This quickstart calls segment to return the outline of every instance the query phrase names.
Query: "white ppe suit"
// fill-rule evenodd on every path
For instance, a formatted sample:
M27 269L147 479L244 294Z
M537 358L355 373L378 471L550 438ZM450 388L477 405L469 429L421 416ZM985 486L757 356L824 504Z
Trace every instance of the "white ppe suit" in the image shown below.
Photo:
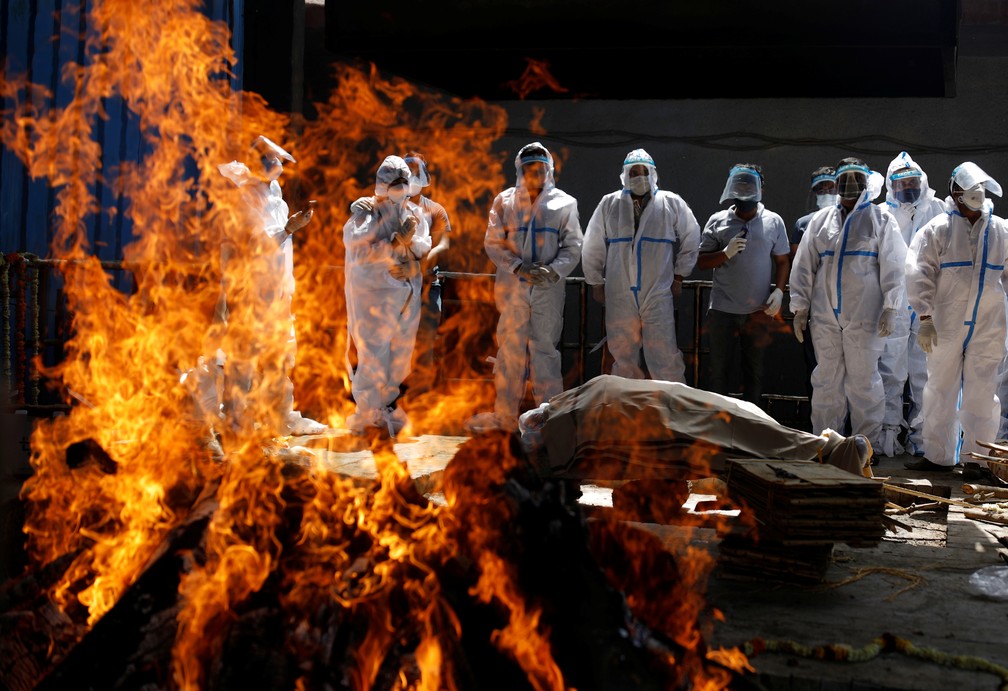
M926 356L917 342L919 319L907 302L898 312L898 319L891 334L884 339L884 349L878 366L885 391L885 411L880 453L890 457L904 452L922 456L924 452L920 415L922 409L923 391L927 378ZM945 204L935 197L935 191L929 187L927 174L918 166L907 152L901 152L889 165L886 176L886 197L883 205L896 219L905 243L909 246L917 231L935 217L945 212ZM920 196L914 203L900 202L893 188L893 176L919 170ZM910 405L906 419L904 419L904 389L908 380L910 387ZM896 439L902 426L908 429L906 449Z
M346 255L345 265L348 332L357 351L357 367L351 371L352 392L358 410L346 423L351 430L388 425L390 434L396 434L405 424L405 415L392 407L400 392L399 387L409 373L412 353L420 314L422 281L420 261L432 247L429 230L421 209L406 198L397 203L384 196L388 189L381 181L393 174L404 174L408 181L410 174L407 164L400 157L388 156L379 169L375 203L372 210L356 212L345 224L343 233ZM416 218L417 225L408 246L394 240L409 216ZM407 273L405 279L395 278L390 272L394 267Z
M813 432L821 432L826 429L842 430L849 413L852 434L863 434L875 446L879 443L885 406L883 384L877 367L884 340L877 334L882 309L900 310L905 304L904 267L906 248L895 219L888 211L871 203L882 187L881 175L873 172L868 177L868 184L851 211L846 214L840 204L820 210L811 220L799 245L790 276L790 307L793 312L806 311L818 364L810 377L813 389L811 411Z
M535 158L524 157L524 162L542 161L547 169L544 186L533 202L523 183L523 153L534 148L546 150L540 143L524 146L516 158L517 184L497 195L493 202L484 241L485 252L497 268L494 291L496 305L500 315L497 328L498 349L494 371L496 395L495 414L504 424L516 426L519 408L529 377L537 405L563 391L560 354L557 347L561 334L566 290L564 280L576 267L581 255L582 237L576 199L555 187L553 158L549 153ZM553 283L533 285L515 272L534 265L549 267L560 278Z
M658 182L654 164L644 150L636 150L627 156L621 178L625 187L602 198L587 225L582 256L582 265L586 283L593 285L604 284L607 346L614 359L612 374L626 378L646 378L641 363L642 357L651 379L685 383L683 354L677 345L672 286L674 275L687 276L692 272L697 259L701 234L699 225L691 209L679 195L657 188ZM634 203L628 188L629 170L633 165L646 165L651 179L651 198L641 213L635 229Z
M289 209L277 179L263 180L253 174L246 164L233 161L218 167L220 173L239 188L242 198L243 227L250 231L242 237L226 240L221 247L222 277L222 295L218 307L219 317L229 325L221 348L225 354L223 403L233 427L246 427L257 422L266 422L280 433L284 433L293 416L293 385L288 375L294 364L296 347L291 306L295 285L293 269L293 246L291 235L286 231ZM244 413L250 405L258 416L277 415L275 420L253 420Z
M969 451L982 452L974 440L991 441L997 436L1001 409L996 395L999 368L1004 354L1006 331L1005 297L1006 265L1008 261L1008 226L1004 219L993 215L993 205L987 200L980 218L974 225L958 212L954 203L948 198L945 213L921 229L913 239L907 257L907 286L910 304L919 315L930 315L937 333L937 343L927 357L928 378L923 396L923 432L925 453L931 462L941 465L955 465Z

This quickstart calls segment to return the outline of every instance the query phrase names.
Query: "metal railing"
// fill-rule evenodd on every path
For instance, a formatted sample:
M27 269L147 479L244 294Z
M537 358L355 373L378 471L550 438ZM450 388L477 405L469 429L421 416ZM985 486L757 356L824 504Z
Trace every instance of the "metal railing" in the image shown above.
M64 404L45 401L34 362L41 360L50 366L62 359L64 343L69 333L71 317L65 306L61 284L54 279L58 266L68 260L47 259L24 253L0 255L0 304L3 308L0 375L8 388L7 408L27 409L42 412L67 408ZM604 336L604 313L599 315L601 334L599 338L589 337L589 289L583 277L567 277L567 286L576 286L576 302L569 294L565 312L577 320L573 339L562 340L559 348L571 359L566 379L580 384L601 373L604 357L599 359L599 367L589 370L589 356ZM701 374L703 315L706 309L705 293L712 288L711 280L686 280L683 287L683 296L692 295L679 303L691 307L690 325L679 324L679 334L690 333L689 339L680 339L679 346L687 360L693 386L699 385ZM495 274L444 271L438 274L443 281L493 280ZM799 405L808 401L808 397L771 392L763 394L764 402L781 401ZM105 270L129 271L135 268L120 261L102 261ZM492 291L487 301L493 303Z

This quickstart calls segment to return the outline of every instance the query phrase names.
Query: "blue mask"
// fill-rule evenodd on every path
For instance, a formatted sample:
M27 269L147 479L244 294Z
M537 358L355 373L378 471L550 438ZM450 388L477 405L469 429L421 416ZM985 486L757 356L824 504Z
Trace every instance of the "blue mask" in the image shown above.
M920 188L906 188L896 193L896 197L899 202L909 204L914 204L921 198L921 192Z

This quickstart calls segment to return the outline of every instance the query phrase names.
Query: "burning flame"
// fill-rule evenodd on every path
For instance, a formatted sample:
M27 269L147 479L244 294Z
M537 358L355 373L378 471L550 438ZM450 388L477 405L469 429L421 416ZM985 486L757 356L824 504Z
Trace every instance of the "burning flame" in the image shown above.
M232 90L228 79L236 60L226 27L205 18L198 0L138 4L130 0L95 0L90 6L84 64L69 64L64 76L73 87L73 99L63 107L51 106L52 94L22 78L5 79L0 88L8 103L0 133L34 178L45 177L56 190L56 231L51 253L60 259L73 326L64 361L43 374L78 400L67 415L40 423L31 438L34 475L26 484L28 544L32 561L42 565L68 554L76 557L52 593L56 603L93 624L111 609L172 532L202 507L210 517L203 549L187 556L189 571L182 577L172 679L181 688L201 687L236 609L275 578L304 642L324 610L336 621L367 621L366 635L355 647L355 688L372 687L393 645L393 615L415 623L415 670L399 669L400 686L425 689L454 688L451 661L444 651L462 633L458 617L441 592L435 569L450 557L465 530L475 542L488 536L451 513L457 499L441 509L418 496L408 473L389 448L374 448L380 478L375 487L360 486L317 467L292 469L277 452L275 394L282 380L290 324L257 299L263 268L255 261L265 250L249 242L246 210L233 185L218 173L217 165L246 157L249 143L263 133L295 153L298 162L284 178L292 209L300 197L319 199L316 217L298 240L295 260L298 349L294 378L299 407L324 412L335 426L349 413L341 232L351 201L371 193L374 171L383 155L419 148L432 163L435 179L430 195L448 208L453 225L450 269L487 272L482 240L489 202L505 185L507 155L491 151L508 124L501 108L422 91L401 80L339 65L336 88L314 121L294 123L269 109L259 95ZM180 376L223 345L230 358L257 360L263 378L252 388L247 423L223 431L229 456L219 464L206 452L207 422L196 418ZM526 603L508 564L486 552L472 595L504 605L509 617L494 642L516 660L537 689L565 687L537 608ZM131 296L116 290L87 244L86 223L102 211L97 184L124 191L137 237L124 251L138 288ZM493 388L472 378L471 365L455 359L455 387L416 397L409 412L415 427L431 429L489 407ZM111 101L120 102L138 124L145 145L141 159L106 170L93 131ZM474 351L494 326L458 312L444 325L460 352ZM544 85L563 93L544 65L531 60L517 92L523 96ZM698 592L655 611L695 621L703 601ZM473 281L454 286L460 299L492 303L491 284ZM223 280L234 303L226 328L213 317ZM699 585L710 564L694 552L695 572L685 587ZM504 473L510 455L484 465L478 472ZM680 643L696 648L700 633L685 624ZM643 591L627 596L634 610L648 611ZM239 262L222 260L226 246L245 248ZM307 688L315 671L305 669L298 685ZM81 450L73 464L68 449Z

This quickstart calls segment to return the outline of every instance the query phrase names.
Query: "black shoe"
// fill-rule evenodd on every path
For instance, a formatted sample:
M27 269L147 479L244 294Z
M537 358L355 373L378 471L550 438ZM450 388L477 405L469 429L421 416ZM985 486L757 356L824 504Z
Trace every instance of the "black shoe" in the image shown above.
M979 484L997 487L1001 486L1005 483L991 471L989 467L980 465L976 463L965 463L962 470L962 481L974 484Z
M929 472L952 472L953 466L940 465L932 462L923 456L911 461L904 462L904 467L911 470Z

